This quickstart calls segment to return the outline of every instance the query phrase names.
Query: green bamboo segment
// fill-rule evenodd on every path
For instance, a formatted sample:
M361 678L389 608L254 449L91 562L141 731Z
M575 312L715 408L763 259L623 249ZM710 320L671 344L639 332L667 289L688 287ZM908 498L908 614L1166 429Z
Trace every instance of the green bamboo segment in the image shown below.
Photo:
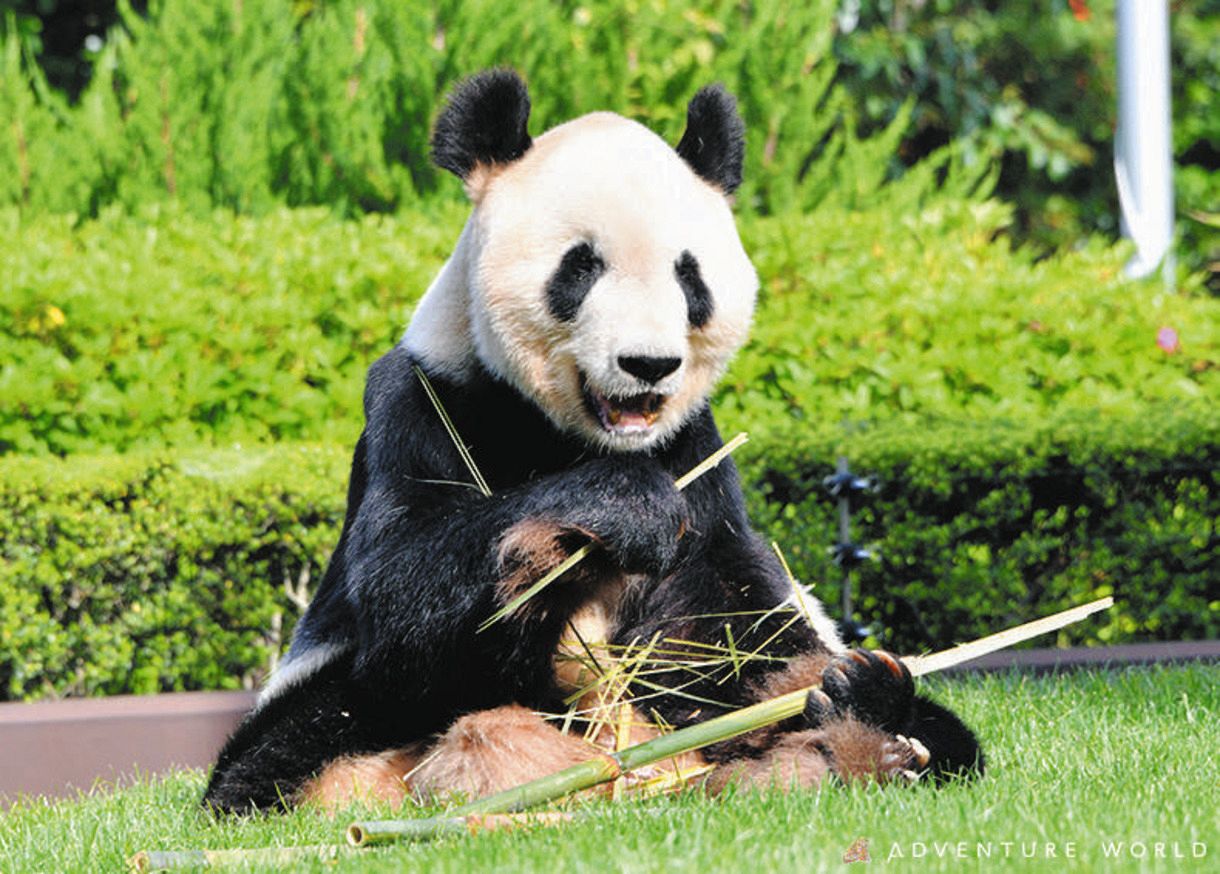
M613 757L603 756L580 763L564 770L460 806L446 816L410 820L360 821L352 823L347 830L348 843L357 847L398 840L429 840L470 830L471 820L482 823L486 815L515 812L617 778L622 770ZM522 820L527 824L539 816L532 815Z
M327 845L246 849L170 851L140 851L127 862L133 874L146 874L150 872L204 868L214 868L255 864L286 866L306 860L332 861L352 851L349 847Z
M348 842L353 847L361 847L400 840L431 840L447 836L472 835L480 832L537 826L549 826L568 822L575 818L573 814L558 812L518 814L455 815L409 820L391 820L369 821L352 823L347 830Z
M556 773L458 807L449 817L394 821L365 821L353 823L348 830L348 841L354 846L398 840L425 840L459 832L449 824L470 815L518 811L615 779L624 773L770 725L798 714L803 710L810 687L780 696L652 739L606 756L580 763Z
M616 779L623 773L614 755L605 755L582 762L560 771L512 788L465 804L455 810L454 814L459 816L519 811L601 783Z
M624 773L732 738L756 729L775 724L802 712L809 692L819 687L811 686L680 729L627 748L611 755L618 763Z

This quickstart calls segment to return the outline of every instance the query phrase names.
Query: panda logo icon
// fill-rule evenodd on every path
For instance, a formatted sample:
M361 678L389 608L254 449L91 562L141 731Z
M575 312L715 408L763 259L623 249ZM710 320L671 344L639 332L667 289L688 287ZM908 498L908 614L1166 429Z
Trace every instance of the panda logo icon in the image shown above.
M364 399L366 425L354 451L344 526L321 585L258 702L221 751L203 800L214 811L241 812L310 803L337 807L358 798L397 799L489 794L599 755L605 750L820 682L802 716L687 755L667 766L693 775L706 792L733 785L815 786L832 773L844 780L907 781L982 770L977 740L953 713L918 695L903 663L885 653L845 649L816 600L796 597L777 559L750 527L736 468L727 460L680 492L674 481L723 445L708 404L709 394L749 331L759 280L737 234L729 199L741 181L745 131L732 96L715 84L698 91L688 105L686 130L675 147L638 123L604 111L586 115L531 138L527 86L512 70L492 70L460 82L434 125L433 161L461 178L473 208L449 258L417 306L401 341L370 368ZM485 621L586 545L590 555L500 622ZM728 646L748 658L716 658Z

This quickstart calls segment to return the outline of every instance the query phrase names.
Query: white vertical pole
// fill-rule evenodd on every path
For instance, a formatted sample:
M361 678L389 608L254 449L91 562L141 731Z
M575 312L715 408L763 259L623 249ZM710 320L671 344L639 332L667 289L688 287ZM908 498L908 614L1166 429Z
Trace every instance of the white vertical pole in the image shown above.
M1137 252L1125 268L1129 277L1145 277L1161 266L1167 282L1172 280L1172 245L1174 222L1169 62L1169 16L1167 0L1117 0L1118 123L1115 142L1115 167L1124 235L1135 241Z

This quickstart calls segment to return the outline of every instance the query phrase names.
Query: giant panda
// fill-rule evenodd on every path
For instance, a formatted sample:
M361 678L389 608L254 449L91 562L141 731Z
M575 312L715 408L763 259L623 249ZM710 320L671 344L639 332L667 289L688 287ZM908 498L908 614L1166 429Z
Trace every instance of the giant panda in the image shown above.
M708 404L709 391L747 335L759 282L736 232L729 200L741 180L744 130L732 97L717 85L701 89L688 104L686 130L674 148L640 124L600 111L530 137L528 90L515 72L493 69L458 84L434 126L434 162L459 176L474 207L452 254L419 304L400 343L370 368L364 400L366 425L355 447L342 534L316 596L296 628L288 654L219 756L203 799L214 811L241 812L311 802L340 806L358 796L387 799L486 794L598 755L604 731L582 732L553 719L588 683L588 667L573 652L612 659L650 645L647 683L632 683L634 741L661 726L682 726L819 682L802 715L696 754L705 787L820 784L824 779L901 781L980 772L983 760L974 735L952 712L915 694L910 673L890 654L846 649L817 602L797 590L747 521L739 478L730 459L679 492L674 480L723 445ZM584 544L595 544L589 557L505 619L479 631L487 618ZM478 489L428 392L430 386L491 492ZM727 639L745 658L692 668L692 653L723 652Z

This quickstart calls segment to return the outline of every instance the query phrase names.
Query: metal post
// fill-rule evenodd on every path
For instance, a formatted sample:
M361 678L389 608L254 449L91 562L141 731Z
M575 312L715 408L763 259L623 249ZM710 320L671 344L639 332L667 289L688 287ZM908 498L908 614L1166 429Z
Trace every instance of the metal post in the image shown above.
M1117 22L1118 124L1115 139L1115 169L1124 235L1135 241L1137 252L1124 269L1133 279L1148 276L1160 266L1167 283L1172 282L1173 260L1171 249L1174 227L1169 61L1169 14L1167 0L1117 0Z
M839 537L839 556L843 574L841 593L841 621L846 624L853 623L853 602L851 572L851 560L844 560L843 548L852 544L850 529L850 501L848 488L841 488L838 499ZM836 475L839 480L844 482L851 477L846 457L839 457L837 461Z
M874 557L870 551L852 543L850 526L851 496L873 489L873 484L869 479L858 477L851 472L846 457L838 457L836 472L824 480L824 484L831 495L837 498L838 524L838 542L833 549L834 559L843 571L841 594L841 614L840 625L844 639L850 642L864 639L872 632L854 620L853 589L852 569L864 561Z

